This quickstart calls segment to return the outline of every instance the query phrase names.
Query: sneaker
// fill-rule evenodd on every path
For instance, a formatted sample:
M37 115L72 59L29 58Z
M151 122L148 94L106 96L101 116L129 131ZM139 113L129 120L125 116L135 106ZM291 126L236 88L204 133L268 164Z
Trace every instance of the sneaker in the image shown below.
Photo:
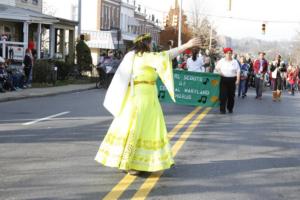
M136 176L140 174L142 172L135 170L128 170L128 172L127 170L128 174L133 175L131 176Z
M229 113L232 114L233 112L233 110L229 110Z

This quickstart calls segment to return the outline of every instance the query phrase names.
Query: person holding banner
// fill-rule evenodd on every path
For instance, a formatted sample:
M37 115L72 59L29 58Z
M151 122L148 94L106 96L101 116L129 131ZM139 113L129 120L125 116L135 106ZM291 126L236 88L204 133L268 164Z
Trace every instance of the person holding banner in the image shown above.
M220 113L222 114L226 114L226 106L229 113L233 113L236 85L239 85L240 79L240 68L239 64L232 56L233 50L230 48L225 48L223 49L225 56L225 57L220 60L217 64L216 69L215 67L215 72L221 75L220 88Z
M192 51L192 57L190 58L188 58L187 63L187 67L188 71L199 72L205 72L205 69L203 65L203 60L202 56L199 56L199 50L195 48Z
M95 160L105 166L118 168L132 175L138 175L141 171L152 172L164 170L170 168L174 163L170 147L165 123L162 110L159 102L156 84L156 78L160 77L171 97L175 102L172 64L171 60L177 56L185 50L194 46L200 46L200 39L192 39L187 43L177 48L158 53L151 52L151 43L152 39L150 34L144 34L137 37L134 41L134 46L133 51L128 52L121 63L107 91L104 102L104 107L115 117L96 155Z

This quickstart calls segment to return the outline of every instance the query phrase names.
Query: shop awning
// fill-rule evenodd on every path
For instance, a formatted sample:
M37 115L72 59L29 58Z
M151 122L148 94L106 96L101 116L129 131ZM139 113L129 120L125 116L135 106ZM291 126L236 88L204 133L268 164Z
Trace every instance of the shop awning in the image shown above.
M90 39L87 42L87 43L90 48L109 49L117 49L118 40L117 42L117 40L115 31L82 31L82 33L84 33L88 34ZM119 40L119 45L123 44L122 39L120 42Z
M122 33L122 39L128 41L132 41L138 36L136 34L126 33Z

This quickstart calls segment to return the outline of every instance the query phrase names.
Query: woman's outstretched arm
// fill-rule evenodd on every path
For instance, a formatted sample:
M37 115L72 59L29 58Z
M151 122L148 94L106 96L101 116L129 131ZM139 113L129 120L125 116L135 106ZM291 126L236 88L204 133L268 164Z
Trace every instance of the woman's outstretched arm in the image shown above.
M166 52L170 55L171 60L172 59L173 59L178 56L178 55L182 53L187 49L194 47L199 46L201 45L201 41L200 38L194 38L190 40L186 43L176 48L171 49Z

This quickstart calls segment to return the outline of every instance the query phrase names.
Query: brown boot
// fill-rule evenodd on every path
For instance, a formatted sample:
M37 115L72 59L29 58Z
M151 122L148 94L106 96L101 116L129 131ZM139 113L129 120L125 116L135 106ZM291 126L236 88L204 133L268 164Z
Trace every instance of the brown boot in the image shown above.
M277 93L277 100L280 101L281 101L281 96L282 92L278 90Z
M277 100L277 91L273 91L273 97L272 99L275 103Z

